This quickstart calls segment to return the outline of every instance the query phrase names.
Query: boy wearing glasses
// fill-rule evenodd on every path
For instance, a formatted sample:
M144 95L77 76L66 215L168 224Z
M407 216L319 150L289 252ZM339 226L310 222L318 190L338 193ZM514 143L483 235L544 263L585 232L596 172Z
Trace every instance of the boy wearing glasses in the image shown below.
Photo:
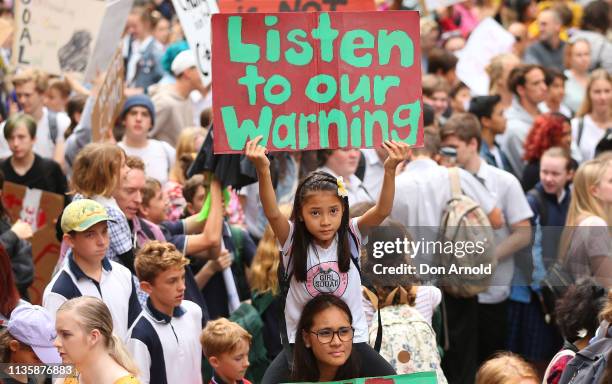
M214 371L213 376L209 384L252 384L244 377L250 364L248 358L250 348L251 336L248 332L235 322L232 322L225 318L220 318L213 321L209 321L203 330L200 339L202 346L203 352Z

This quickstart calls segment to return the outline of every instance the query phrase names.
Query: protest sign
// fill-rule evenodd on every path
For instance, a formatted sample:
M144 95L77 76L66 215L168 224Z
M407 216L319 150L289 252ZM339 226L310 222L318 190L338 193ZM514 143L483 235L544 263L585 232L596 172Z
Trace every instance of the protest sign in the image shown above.
M421 372L409 374L398 375L381 377L361 378L331 382L323 383L326 384L437 384L437 377L435 372L431 371L432 372Z
M93 49L100 27L106 6L105 0L64 0L44 1L16 0L15 5L15 14L16 28L13 49L13 66L32 66L54 74L59 74L63 72L84 72Z
M375 11L375 5L374 0L245 0L219 0L219 8L222 13L264 12L280 12L333 11Z
M416 146L422 142L420 50L419 45L419 14L414 11L389 11L385 12L276 13L272 14L218 14L213 16L213 81L214 153L238 153L243 151L246 141L262 134L262 144L270 150L310 150L322 148L367 147L379 146L386 139L400 140Z
M25 186L5 181L2 196L4 207L12 222L21 219L27 222L32 226L34 234L31 240L35 274L33 283L29 289L31 304L41 304L44 289L49 282L60 252L60 245L55 235L55 223L64 208L64 196L36 189L30 189Z
M215 0L200 0L196 1L182 0L173 0L174 7L178 16L184 34L190 47L196 58L202 79L204 84L208 85L211 81L211 15L218 12L217 4Z
M91 120L92 134L92 140L95 142L111 137L114 124L117 117L123 105L125 99L124 90L124 62L120 47L116 51L111 61L103 82L98 92L97 98L93 108Z
M133 5L134 0L108 0L106 8L99 33L94 48L93 53L89 61L85 72L84 81L89 84L95 77L97 72L106 70L120 41L121 36L124 31L129 13Z
M489 78L485 69L487 65L493 57L499 54L511 52L515 40L513 35L506 30L492 18L486 18L473 30L465 46L461 51L457 52L458 61L456 70L458 78L466 84L472 92L473 96L487 95L489 90Z

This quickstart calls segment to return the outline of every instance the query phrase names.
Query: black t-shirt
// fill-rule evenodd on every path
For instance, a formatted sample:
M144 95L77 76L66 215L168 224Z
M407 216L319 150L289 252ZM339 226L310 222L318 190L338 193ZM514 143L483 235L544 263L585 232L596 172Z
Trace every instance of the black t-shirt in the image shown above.
M35 159L30 169L22 176L15 173L10 161L12 156L6 159L0 164L0 168L4 174L5 180L32 188L38 189L63 195L67 192L67 179L58 163L51 159L41 157L35 153Z

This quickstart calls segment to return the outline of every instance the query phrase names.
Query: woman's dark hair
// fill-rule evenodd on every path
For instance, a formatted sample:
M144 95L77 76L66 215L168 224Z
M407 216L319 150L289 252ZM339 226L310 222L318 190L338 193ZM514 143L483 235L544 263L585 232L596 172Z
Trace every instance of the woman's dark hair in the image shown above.
M295 196L291 219L294 225L292 244L293 274L298 283L306 281L307 271L307 254L313 240L313 237L307 229L304 221L302 217L302 207L307 195L313 192L326 191L337 193L338 190L337 179L329 173L320 171L315 171L309 175L298 185ZM339 270L345 273L349 270L351 260L349 242L349 210L348 197L344 197L338 196L343 208L341 223L337 233L338 245L337 249Z
M295 339L295 344L293 354L293 362L294 368L291 377L292 381L301 382L317 382L320 378L320 374L317 361L311 349L306 348L302 335L303 331L310 332L314 321L314 317L323 311L330 308L336 307L346 314L351 325L353 321L352 314L348 306L342 299L330 294L322 294L309 301L304 307L297 328ZM345 364L339 367L334 380L345 380L355 378L359 372L359 361L356 353L352 352L349 356Z
M603 308L606 302L606 290L600 286L591 278L585 278L568 287L565 293L557 302L555 308L555 318L563 337L568 341L573 343L581 338L578 335L581 330L586 330L586 337L592 337L599 326L598 315Z
M66 105L66 112L69 117L71 122L64 135L64 138L67 139L71 135L78 124L74 116L78 113L82 113L87 100L87 96L79 94L71 97Z
M598 32L604 34L610 27L611 20L610 19L610 6L605 0L597 0L590 3L584 8L581 23L581 29L585 30Z

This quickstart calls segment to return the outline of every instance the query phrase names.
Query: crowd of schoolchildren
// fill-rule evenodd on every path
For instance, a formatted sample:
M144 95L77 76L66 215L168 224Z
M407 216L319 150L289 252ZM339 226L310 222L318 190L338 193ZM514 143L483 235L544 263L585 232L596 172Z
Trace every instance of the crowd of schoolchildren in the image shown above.
M54 77L35 68L10 68L10 41L0 48L2 83L0 90L0 191L5 181L62 195L66 204L55 225L61 253L38 306L30 304L36 261L32 255L32 227L20 219L13 221L0 203L0 364L0 384L52 382L18 367L45 364L65 369L59 382L88 384L171 383L246 383L322 382L433 371L437 383L502 384L612 383L612 186L612 4L608 1L469 0L428 13L420 8L425 4L408 0L377 3L380 9L420 9L424 137L422 147L412 148L400 141L385 141L376 149L341 149L269 154L258 136L247 142L240 164L212 154L211 87L204 84L169 0L137 1L129 14L123 41L127 95L111 136L92 143L92 112L102 78L83 85L73 73ZM438 234L461 211L455 226L482 226L494 244L486 255L495 267L483 286L455 289L432 278L369 281L374 230L384 228L380 239L419 239L429 229ZM477 96L456 74L458 59L473 29L490 16L516 38L512 51L492 58L486 65L490 94ZM409 262L410 254L390 252L386 258ZM4 1L1 17L12 17L10 1Z

